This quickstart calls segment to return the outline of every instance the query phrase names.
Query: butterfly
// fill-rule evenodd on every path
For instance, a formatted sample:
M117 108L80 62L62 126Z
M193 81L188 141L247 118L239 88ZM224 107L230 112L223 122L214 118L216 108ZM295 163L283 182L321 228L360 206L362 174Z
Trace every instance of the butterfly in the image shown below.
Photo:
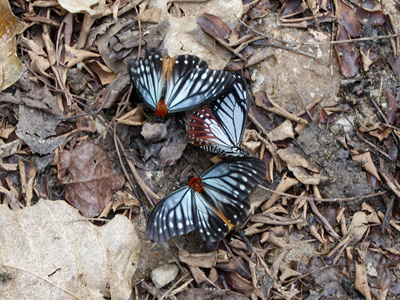
M162 56L160 52L155 49L149 49L145 59L137 60L132 60L128 62L128 69L132 81L141 95L144 101L151 109L155 111L158 117L164 117L167 113L171 113L189 110L199 107L218 97L229 92L234 82L234 77L230 72L222 70L214 70L208 69L207 63L198 57L191 55L182 55L171 58Z
M175 236L186 234L196 229L202 239L208 242L219 241L234 227L239 226L246 220L250 207L248 196L254 188L258 184L264 179L266 171L265 163L256 158L250 157L228 158L213 166L198 177L191 178L188 185L179 189L165 197L159 202L150 215L147 224L146 233L151 240L160 242L168 240Z
M246 83L243 77L238 73L234 73L235 82L231 90L226 96L220 97L210 104L211 108L206 107L195 110L191 116L189 127L189 141L193 144L198 145L202 148L208 151L221 154L228 156L245 156L249 153L239 147L243 136L249 107Z

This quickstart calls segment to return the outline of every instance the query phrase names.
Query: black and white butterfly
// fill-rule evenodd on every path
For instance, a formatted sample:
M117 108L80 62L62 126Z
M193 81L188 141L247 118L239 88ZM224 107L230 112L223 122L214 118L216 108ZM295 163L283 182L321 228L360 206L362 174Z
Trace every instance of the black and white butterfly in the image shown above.
M222 70L214 70L208 69L207 63L198 57L191 55L182 55L171 58L162 56L160 52L155 49L149 49L145 59L137 60L132 60L128 62L128 69L132 81L142 96L144 101L151 109L155 111L158 117L164 117L167 113L171 113L193 109L201 106L218 97L229 92L234 82L234 77L230 72Z
M228 156L247 156L248 152L240 148L241 141L243 136L249 108L246 83L243 77L238 73L234 73L235 82L230 92L226 96L220 97L210 104L211 108L206 107L195 110L191 116L189 127L189 138L190 142L208 151L221 154Z
M265 163L260 160L249 156L241 158L227 158L206 171L198 178L191 178L188 185L179 189L162 199L154 209L148 220L146 232L151 240L160 242L168 240L175 236L186 234L196 229L202 239L208 242L219 241L234 227L242 224L247 217L250 206L248 196L254 188L258 184L264 179L266 171Z

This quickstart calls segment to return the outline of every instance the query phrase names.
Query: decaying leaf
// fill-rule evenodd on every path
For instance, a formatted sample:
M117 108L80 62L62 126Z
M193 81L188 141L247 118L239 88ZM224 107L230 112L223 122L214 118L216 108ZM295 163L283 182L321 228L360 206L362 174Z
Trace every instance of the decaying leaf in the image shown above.
M1 259L0 267L9 269L13 276L12 284L8 285L6 289L0 288L0 299L27 299L26 294L32 299L48 299L50 294L52 299L128 299L132 291L131 280L137 266L140 250L140 243L132 224L126 217L119 215L102 227L95 226L86 220L73 208L64 201L54 201L40 200L36 205L17 211L12 211L5 205L0 205L0 227L8 230L0 230L0 255Z
M108 204L110 202L113 192L121 188L125 181L124 176L113 172L111 166L111 162L105 150L98 146L89 142L85 141L80 144L70 151L62 151L59 156L58 169L58 175L60 183L64 185L65 193L65 197L68 202L79 210L84 216L89 217L98 216Z
M19 111L19 117L18 128L16 132L17 136L21 138L30 148L33 153L37 153L41 155L52 153L55 149L63 144L68 135L55 136L56 132L55 130L60 121L53 115L37 109L21 105Z
M0 0L0 46L1 44L0 53L0 92L10 86L18 80L22 73L22 65L16 54L16 42L15 35L19 34L25 29L25 24L19 21L13 14L10 7L9 1L5 0Z

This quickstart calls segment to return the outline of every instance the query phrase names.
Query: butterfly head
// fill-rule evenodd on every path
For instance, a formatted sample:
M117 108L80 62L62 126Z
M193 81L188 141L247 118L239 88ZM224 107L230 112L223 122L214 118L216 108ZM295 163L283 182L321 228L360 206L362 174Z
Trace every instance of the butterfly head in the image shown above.
M192 177L189 181L189 182L188 186L192 188L198 193L203 193L204 191L204 187L201 182L200 178L196 177Z
M160 100L157 105L156 113L157 117L164 118L167 113L167 107L164 100Z

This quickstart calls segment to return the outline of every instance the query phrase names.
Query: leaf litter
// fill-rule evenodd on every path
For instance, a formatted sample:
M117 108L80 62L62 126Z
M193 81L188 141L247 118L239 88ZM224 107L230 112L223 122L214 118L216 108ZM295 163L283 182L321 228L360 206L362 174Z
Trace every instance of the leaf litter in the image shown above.
M72 2L10 1L14 14L29 26L14 23L12 34L0 36L11 40L25 29L18 39L18 56L25 66L16 75L0 70L3 91L0 95L2 123L0 138L2 220L12 220L22 213L32 228L20 235L36 245L16 269L9 266L23 251L8 251L0 267L0 292L2 296L11 291L24 295L34 284L22 286L20 278L48 284L64 297L96 298L110 295L114 299L128 299L131 292L137 297L208 299L309 299L339 298L396 299L400 293L397 267L399 260L399 215L397 202L400 194L398 157L399 153L399 40L396 29L400 21L395 4L390 2L360 1L230 1L209 1L112 1L106 5L100 1L81 1L71 6ZM130 88L125 62L143 54L144 48L161 46L168 55L193 54L202 57L215 69L244 70L253 100L242 145L254 156L260 157L268 167L265 183L251 194L252 213L243 228L251 246L252 252L237 234L233 233L213 251L203 251L203 243L193 234L177 238L167 246L151 243L145 236L145 210L150 209L162 197L181 186L220 159L187 144L186 125L187 113L180 113L159 124L141 102L135 90ZM99 241L87 241L84 248L75 240L81 223L102 230L116 220L124 220L106 236L113 248L129 243L134 252L136 272L126 261L119 268L130 267L125 274L105 276L100 271L93 275L93 285L105 283L99 288L83 287L78 275L71 279L72 285L52 280L66 271L53 265L42 274L35 262L44 260L48 242L40 244L39 237L52 238L51 226L44 226L40 235L29 238L41 221L43 203L54 203L62 221L72 208L56 199L65 199L85 216L95 217L93 224L102 224L95 220L113 219L109 224L98 228L84 221L66 223L74 228L64 245L73 245L83 260L86 248L93 249ZM161 265L172 266L177 264L181 272L168 285L156 288L150 280L150 273ZM97 265L85 264L87 272L110 267L99 251L100 257L90 257ZM18 249L25 243L13 240L12 230L1 232L8 245ZM139 235L141 252L137 260L139 242L134 236L135 230ZM7 221L5 227L13 228L15 221ZM128 235L117 241L116 232ZM128 228L128 217L136 229ZM0 28L8 23L0 18ZM98 234L87 234L87 238L96 238ZM75 210L74 220L82 219ZM10 65L19 70L18 61ZM77 287L76 293L65 286Z

